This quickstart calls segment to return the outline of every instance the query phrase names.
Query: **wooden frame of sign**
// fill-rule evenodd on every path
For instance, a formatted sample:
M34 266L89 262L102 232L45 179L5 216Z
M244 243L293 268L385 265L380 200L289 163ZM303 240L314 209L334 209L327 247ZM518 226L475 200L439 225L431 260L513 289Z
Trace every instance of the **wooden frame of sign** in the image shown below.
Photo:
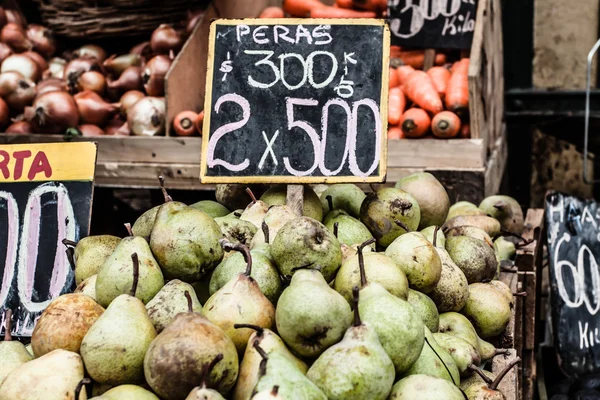
M388 87L389 59L390 37L389 29L383 20L369 19L297 19L288 18L284 19L243 19L219 20L213 21L210 27L207 69L207 77L205 101L205 108L206 112L203 127L203 134L202 152L200 172L200 179L202 183L285 183L294 184L317 183L339 183L343 182L350 183L376 183L385 182L387 170L387 125L388 107L387 103L388 97ZM215 152L216 142L211 142L211 138L215 136L215 127L213 123L213 108L217 108L226 101L237 102L230 98L223 100L224 94L218 99L216 105L213 103L215 96L214 92L219 90L219 88L215 89L213 85L216 83L216 76L220 71L224 76L218 76L224 83L227 78L227 73L236 74L235 68L231 65L236 61L232 59L229 63L230 52L227 52L227 59L223 58L217 58L217 52L222 54L227 51L226 46L221 41L218 47L216 46L218 37L224 38L225 34L217 32L218 27L229 27L241 26L254 27L254 29L261 29L262 27L273 28L277 26L287 27L292 26L309 27L319 29L320 26L325 26L332 30L331 35L335 36L332 28L343 29L349 27L351 28L356 27L374 27L380 30L382 34L381 40L376 43L382 48L373 50L376 58L380 51L381 57L381 72L377 71L378 75L377 81L379 84L379 88L372 84L370 85L379 91L378 101L379 121L377 121L377 117L373 118L376 124L380 123L380 126L376 125L376 137L380 142L379 150L375 144L375 161L379 154L378 168L374 174L370 173L365 176L354 175L346 172L349 168L345 167L347 156L352 149L348 150L351 146L348 145L349 139L344 139L346 148L338 172L341 170L342 174L336 176L321 174L322 175L303 174L300 176L289 174L274 173L262 175L256 174L248 175L238 174L228 175L229 171L225 173L208 174L210 160L217 159L217 156L210 156L209 151ZM331 58L336 70L330 74L331 81L327 78L321 81L317 86L328 89L328 85L332 82L337 81L340 70L337 65L344 63L342 80L347 76L349 69L348 64L356 64L356 60L347 59L346 56L351 57L348 52L344 52L341 62L333 53L336 49L331 50L331 46L323 46L319 49L326 50L330 50L331 53L323 51L317 52L321 54L327 53ZM279 91L273 95L270 91L264 91L260 92L263 96L262 101L270 95L273 100L281 100L282 104L285 98L288 120L288 128L292 130L292 125L297 123L296 127L301 123L306 123L306 121L290 121L290 114L293 115L293 107L291 112L288 102L291 98L286 96L286 94L296 93L293 91L301 86L300 85L292 90L287 90L280 88L276 88L272 91ZM241 105L241 103L247 104L248 109L243 109L242 115L243 119L237 119L241 122L227 131L224 124L219 127L221 136L216 140L221 140L225 134L236 129L242 129L239 124L246 124L250 118L250 103L245 98L236 104ZM305 97L300 99L291 99L297 101L296 105L307 106L314 106L316 105L323 106L323 115L328 111L327 104L324 106L316 100L311 98L307 100L306 95L311 88L304 90ZM352 115L349 115L350 106L346 105L348 125L350 127L350 120L357 124L354 131L358 131L358 106L363 104L355 105L360 102L356 100L353 106L356 110L352 110ZM307 57L305 62L302 55L292 54L285 53L284 57L293 56L301 60L305 69L310 60L314 60L312 53ZM263 130L264 141L269 145L269 140L275 141L274 137L278 134L279 129L285 129L284 126L279 126L275 133L265 133ZM339 101L335 104L338 105L344 100L336 98L330 94L326 95L319 93L320 99ZM364 68L379 66L377 62L360 59L363 64L359 65ZM274 53L270 52L271 54L262 59L259 58L254 66L264 64L270 63L269 59ZM263 46L260 50L248 50L252 53L243 53L256 55L258 52L264 55L270 51ZM359 90L363 90L362 87L368 87L368 83L373 81L368 77L364 77ZM245 82L238 80L233 82L238 89L248 89L250 86L242 87ZM245 149L249 148L252 144L262 140L258 134L255 141L251 143L247 138ZM270 87L279 81L279 72L273 64L273 71L278 78L267 87ZM354 141L354 160L356 165L357 154L356 156L357 135L355 132ZM267 117L271 122L276 118L275 111L272 110ZM272 159L274 164L278 166L275 152L273 152ZM281 51L281 48L286 45L282 42L276 45L277 49ZM321 162L325 165L325 151L323 151L321 156L322 158ZM281 58L281 76L283 76L283 66L284 60ZM321 135L316 133L315 129L308 127L320 138L316 140L321 140ZM235 52L233 57L241 58L240 52ZM314 82L317 78L309 76L309 82ZM269 150L268 146L264 153L260 153L264 158ZM236 31L238 43L240 41L240 32ZM327 143L327 150L331 149L333 143ZM311 62L308 71L312 73L313 64ZM315 161L312 171L317 164L317 156L315 153ZM220 64L222 69L217 70L215 63ZM261 130L265 129L263 125L255 125ZM348 75L348 79L356 78L356 75ZM302 152L302 148L296 148L297 154ZM264 33L261 36L261 40L267 40ZM240 69L244 69L249 63L245 63ZM242 95L245 93L240 91L234 95ZM262 168L257 159L252 161L256 163ZM318 86L326 81L328 81L327 85ZM258 85L251 88L256 92ZM302 82L306 82L306 75L304 75ZM375 100L367 99L363 99L370 101L375 104ZM304 46L298 42L296 42L296 46ZM290 148L281 145L280 149ZM285 82L281 81L289 88L289 84ZM327 122L327 116L321 117ZM377 138L377 129L379 129L379 138ZM366 145L362 142L361 150ZM358 52L357 45L353 50ZM317 149L313 140L313 148ZM253 106L259 102L253 101ZM272 135L270 140L266 135ZM327 33L330 39L333 41L332 37ZM248 83L250 80L250 75L248 75ZM347 29L343 34L348 34ZM284 168L279 167L279 172ZM321 168L318 168L325 171L325 167ZM243 72L237 72L239 76ZM288 172L291 169L286 166ZM236 47L231 44L230 48ZM311 83L315 92L314 84ZM315 45L318 43L315 38ZM256 100L254 97L249 100ZM367 67L362 66L367 63ZM288 138L288 143L292 140ZM233 151L228 147L228 151ZM347 64L346 65L346 61L351 61ZM302 92L301 88L297 91ZM235 123L227 122L232 125ZM305 102L311 102L307 105ZM365 40L373 40L371 38ZM370 49L374 49L371 45ZM247 162L248 158L244 161ZM371 166L375 165L374 162ZM286 161L284 156L284 162Z

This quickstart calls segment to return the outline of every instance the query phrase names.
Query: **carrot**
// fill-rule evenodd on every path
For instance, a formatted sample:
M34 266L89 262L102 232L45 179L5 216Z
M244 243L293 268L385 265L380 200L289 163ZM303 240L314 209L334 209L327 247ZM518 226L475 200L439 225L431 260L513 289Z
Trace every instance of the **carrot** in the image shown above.
M468 113L469 101L468 74L469 59L465 58L453 65L451 77L448 82L445 99L446 107L449 110L455 112L458 116L463 117Z
M353 0L352 2L354 7L358 9L379 12L383 11L387 9L387 0Z
M259 18L284 18L284 12L282 8L274 6L270 6L272 7L267 7L263 10L259 16Z
M357 11L349 9L337 8L327 6L314 8L310 11L310 18L375 18L377 13L370 11Z
M442 111L434 116L431 125L433 134L439 138L452 138L456 137L459 133L461 127L461 123L460 119L457 115L450 111Z
M397 73L396 68L390 67L389 70L389 88L391 88L399 86L400 82L399 83L399 78Z
M409 138L419 138L425 136L429 130L431 122L430 118L427 113L423 109L417 108L411 108L406 111L403 115L401 119L400 124L402 130L405 136Z
M197 116L194 122L196 129L201 135L202 132L204 116L204 110L197 114Z
M401 139L405 138L405 137L404 133L400 127L394 126L390 126L388 129L387 138L393 140Z
M471 138L470 125L469 123L464 123L461 128L459 134L459 138L466 139L467 139Z
M413 67L406 65L396 68L396 70L398 77L399 85L403 85L406 80L406 77L416 70Z
M449 70L443 67L438 66L434 66L427 71L427 73L430 77L432 81L434 86L438 92L442 99L445 95L446 90L449 78L450 78L451 74Z
M400 46L392 45L390 47L390 57L393 58L399 58L399 54L402 52L402 48Z
M394 87L389 90L388 116L388 123L391 125L398 125L404 111L406 105L406 101L404 93L399 87Z
M392 57L400 58L405 65L409 65L417 69L423 69L424 65L425 55L423 50L411 50L407 51L403 51L391 53ZM434 64L437 65L443 65L446 61L446 55L443 53L438 53L435 55Z
M195 120L198 118L198 114L192 111L182 111L176 116L173 122L173 126L175 133L179 136L191 136L197 133L195 124Z
M336 0L336 1L335 5L340 8L348 9L352 9L354 7L353 0Z
M284 0L282 7L284 11L292 16L299 17L305 17L309 15L311 11L316 8L327 7L326 5L322 3L318 0Z
M406 79L403 85L403 89L408 99L423 109L433 114L437 114L443 110L443 105L439 95L432 83L431 79L427 73L423 71L413 71Z

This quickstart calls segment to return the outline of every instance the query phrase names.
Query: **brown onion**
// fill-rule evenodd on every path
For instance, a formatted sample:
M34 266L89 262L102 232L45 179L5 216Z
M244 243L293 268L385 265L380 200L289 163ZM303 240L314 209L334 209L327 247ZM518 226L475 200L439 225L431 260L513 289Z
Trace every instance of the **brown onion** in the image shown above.
M37 84L37 92L36 96L38 97L46 93L54 91L64 91L67 89L67 85L63 80L55 78L51 78L42 81Z
M21 11L14 9L6 9L4 11L7 23L15 23L25 28L27 24L26 18Z
M10 120L10 113L9 108L6 102L0 98L0 128L3 128L9 124Z
M84 91L89 90L101 95L103 94L106 88L106 80L104 76L100 73L96 71L90 71L83 73L77 82L77 87L78 91Z
M10 46L13 50L17 52L21 52L29 50L32 48L32 44L28 38L26 32L23 27L15 23L9 23L4 26L0 32L0 41Z
M30 24L27 28L27 37L32 44L33 45L33 49L42 55L47 58L51 56L55 53L56 49L56 41L53 32L49 29L43 26L35 24Z
M13 52L11 48L7 44L0 42L0 63L4 61L7 57L13 54Z
M92 124L100 126L104 126L109 119L115 115L119 108L117 105L114 105L107 102L95 92L89 90L76 94L74 97L82 124Z
M163 55L158 55L151 59L146 65L142 74L142 79L146 93L150 96L164 96L164 83L166 75L171 65L171 59Z
M48 69L44 73L44 78L53 78L64 79L64 72L67 62L67 61L61 58L55 57L50 60L48 64Z
M110 57L104 61L103 65L107 72L115 77L119 77L124 70L131 66L140 66L142 63L142 57L138 54L125 54L118 57L114 55Z
M11 71L0 74L0 97L2 97L13 111L19 113L23 112L24 108L32 104L36 95L36 84L30 80L25 79L25 78L17 72Z
M34 133L35 130L33 126L30 122L26 121L22 120L24 121L16 121L6 128L5 133L8 134L30 134Z
M175 52L181 49L183 43L183 39L180 33L171 26L167 24L162 24L157 28L156 28L152 34L150 42L151 48L154 53L163 54L167 54L171 51Z
M44 70L48 69L48 64L46 60L38 53L34 51L28 51L23 53L21 53L37 63L41 71L46 71Z
M73 59L65 66L63 74L70 84L75 84L76 82L83 73L90 71L101 71L102 69L98 61L92 57L86 56Z
M6 13L3 7L0 7L0 27L5 25L7 22L7 18Z
M165 120L166 108L164 98L154 97L150 97L149 96L141 99L134 104L129 110L127 118L128 125L133 135L154 136L164 134L165 126Z
M99 127L95 125L91 124L83 124L79 126L78 125L77 129L82 137L99 136L104 136L105 132Z
M140 43L131 48L132 49L128 52L131 54L136 54L141 56L144 57L151 53L150 43L149 41L145 41L145 42Z
M25 118L29 121L33 123L35 129L43 133L63 133L67 128L76 127L79 121L79 116L76 103L73 98L69 93L62 91L55 91L46 93L35 100L33 106L25 108Z
M93 44L86 44L73 52L74 57L92 57L99 61L99 62L103 62L106 58L106 54L105 50L101 47Z
M131 136L131 131L130 131L127 123L120 119L116 118L109 121L106 127L105 126L105 131L106 135L115 136Z
M3 72L14 71L19 72L24 78L29 79L35 82L40 78L41 74L41 70L36 62L30 58L22 54L15 54L6 58L2 63L0 68L0 72L5 73Z
M130 90L123 94L120 99L119 104L120 102L120 114L122 118L127 118L127 113L130 108L139 100L146 95L140 91L134 90Z
M204 11L202 10L196 10L192 12L191 10L188 10L188 14L186 27L186 31L188 35L191 34L198 22L202 20L204 15Z
M118 94L128 91L142 89L143 87L141 72L141 67L133 66L126 68L117 80L108 79L108 88Z

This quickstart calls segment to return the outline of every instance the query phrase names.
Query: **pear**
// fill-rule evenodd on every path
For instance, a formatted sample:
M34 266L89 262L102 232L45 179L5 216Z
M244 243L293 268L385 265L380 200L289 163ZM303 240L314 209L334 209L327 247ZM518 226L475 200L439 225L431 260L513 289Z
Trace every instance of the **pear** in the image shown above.
M508 285L503 282L499 280L493 280L488 283L496 289L501 293L502 293L505 298L508 302L511 309L512 309L514 302L514 297L512 291Z
M341 295L329 287L322 275L317 271L310 269L299 269L293 276L289 287L284 290L278 302L276 310L276 321L278 333L288 346L297 354L303 357L310 358L318 357L323 351L340 340L352 321L352 314L349 305Z
M414 310L421 318L425 326L432 332L437 332L439 324L439 315L435 304L427 295L409 288L407 300Z
M453 236L446 239L446 250L454 262L463 272L469 283L480 282L486 279L493 279L496 273L497 267L497 262L494 249L481 240L466 236Z
M447 237L456 236L466 236L484 241L487 245L493 248L494 244L492 238L483 230L477 227L473 226L457 226L447 230L446 235Z
M359 263L363 262L366 275L372 277L370 282L375 282L381 284L389 293L402 299L406 300L408 296L408 281L403 271L397 263L392 259L381 253L368 253L364 254L360 253L348 258L342 265L336 276L334 284L334 289L338 292L350 303L352 302L352 289L356 286L360 286L361 281L360 268ZM360 245L361 250L365 249L364 243ZM368 242L374 242L373 238Z
M24 345L18 341L13 341L11 336L12 324L12 310L5 310L5 334L4 341L0 342L0 368L0 387L10 372L33 359L33 355L29 353Z
M320 222L323 218L323 209L319 198L309 185L304 185L303 208L303 215L314 219ZM274 185L265 192L260 198L260 199L270 206L277 205L282 205L286 204L287 190L287 185Z
M248 185L242 184L216 184L215 195L217 202L232 210L237 209L244 209L252 200L247 191ZM268 187L265 185L250 185L250 187L254 193L258 196L262 195Z
M432 243L427 240L424 235L418 232L409 232L399 237L390 244L385 252L386 255L396 261L406 275L409 282L409 286L414 289L425 293L430 293L440 280L442 265L438 253Z
M506 400L504 394L497 389L498 386L502 380L506 375L515 365L521 361L520 357L517 357L509 363L497 376L493 381L484 372L479 372L483 382L474 379L470 384L465 386L464 392L468 400Z
M359 311L363 320L374 328L382 345L394 364L397 375L404 372L419 358L424 342L424 326L420 318L408 302L391 294L381 285L375 282L368 282L363 262L359 262L361 281ZM360 258L362 256L362 249L358 248Z
M213 389L207 388L207 379L215 366L223 359L223 355L219 354L208 364L203 372L203 376L201 380L201 385L193 389L186 398L185 400L225 400L223 396L217 391Z
M252 400L285 400L280 396L279 395L279 386L275 385L271 390L267 389L255 394L252 398Z
M282 205L277 205L269 208L261 225L261 229L257 231L251 242L250 247L253 249L263 244L272 242L281 228L288 222L298 217L288 206ZM265 225L268 230L268 235L265 235Z
M404 374L403 376L424 374L444 379L458 386L460 379L459 371L452 357L436 340L427 327L424 327L425 344L418 358Z
M132 286L133 274L132 272L131 253L137 253L139 262L139 278L138 287L136 291L136 297L141 300L144 304L151 300L164 285L164 279L161 270L152 253L148 244L143 238L135 236L130 236L122 239L110 257L101 266L95 283L96 298L99 304L106 308L117 296L128 293Z
M497 257L500 261L507 260L514 260L516 253L516 249L515 244L501 236L494 241L494 247Z
M358 288L354 288L354 323L346 332L342 340L329 348L314 362L307 373L307 377L317 385L325 394L329 400L360 400L368 398L374 400L385 400L390 392L395 379L395 370L394 365L382 346L374 329L368 324L362 323L359 313Z
M41 357L21 365L10 372L0 387L0 399L5 400L55 400L74 399L76 388L84 376L84 367L79 354L61 349L57 349ZM84 390L80 395L78 400L88 399Z
M200 281L195 282L191 284L198 299L201 304L205 303L211 295L209 291L210 279L211 281L213 271L209 271Z
M332 232L341 244L345 244L349 246L360 244L373 237L367 227L360 221L344 213L343 211L336 210L329 213L325 218L324 224L330 232ZM372 245L374 251L376 246Z
M239 354L243 354L252 331L251 329L235 329L234 324L250 324L259 326L263 328L271 328L275 322L275 308L262 292L256 281L251 277L252 265L252 256L247 246L231 243L222 238L221 243L226 250L235 250L241 252L247 264L246 270L238 274L211 296L206 302L203 308L203 313L207 319L224 330L227 335L231 338L237 349Z
M438 247L445 248L445 242L446 238L442 230L437 226L430 226L419 231L425 236L428 241ZM434 231L435 233L436 239L434 244Z
M502 229L519 235L523 232L524 226L524 219L522 209L518 202L513 197L502 195L495 195L485 198L478 207L488 215L498 220Z
M233 400L250 400L253 390L259 380L260 365L262 358L254 346L255 342L263 349L266 354L277 352L288 359L301 373L306 374L308 368L306 364L290 352L281 338L271 330L262 328L257 326L243 325L236 325L236 328L248 328L256 330L250 337L240 367L238 380L233 393Z
M176 279L167 283L157 294L153 299L146 304L146 309L149 317L157 333L159 333L170 324L177 314L189 311L187 292L192 305L192 311L202 313L202 306L195 293L193 287L189 284Z
M457 387L446 380L425 375L412 375L402 379L394 385L390 395L389 400L412 400L416 399L423 400L464 400L463 394Z
M97 236L91 236L83 238L76 243L65 239L63 240L63 244L74 247L75 275L76 284L78 285L91 276L97 274L99 269L104 262L113 252L121 239L115 236L107 235L99 235Z
M286 223L277 234L272 244L271 251L273 257L283 278L289 281L297 268L312 268L320 271L327 282L332 281L341 264L342 257L340 244L333 234L321 222L309 217L300 217Z
M463 315L455 312L440 313L440 323L438 332L451 334L462 338L472 345L480 352L480 345L479 338L474 327L468 319Z
M182 203L170 201L162 205L157 214L150 241L150 246L167 279L178 279L190 283L198 280L208 271L213 270L223 257L223 251L219 245L218 241L222 236L219 226L208 214L187 206Z
M468 296L468 282L466 277L462 271L454 262L448 253L444 248L436 247L439 256L442 264L442 269L440 279L437 284L429 294L430 297L437 306L438 312L459 311L463 308L466 303Z
M391 244L397 237L407 232L407 228L412 231L418 228L421 216L420 207L415 198L408 193L400 189L394 188L383 188L367 195L361 206L361 220L377 240L377 244L384 248Z
M465 340L457 336L446 333L438 333L433 334L434 337L438 344L448 352L455 362L461 377L467 377L472 374L472 370L470 367L473 365L479 365L481 362L481 357L476 348Z
M91 276L79 284L74 291L74 293L79 293L84 294L90 297L95 301L97 301L95 287L97 278L97 274Z
M212 218L223 217L231 213L226 207L215 201L209 200L203 200L190 205L190 207L194 208L207 214Z
M27 351L32 357L34 356L32 346L31 348L31 343L26 346L25 347Z
M320 196L322 207L324 211L330 211L333 209L340 209L345 211L351 216L355 218L360 218L360 208L366 196L364 192L356 184L335 184L329 186ZM329 205L328 196L331 196L331 205Z
M125 385L121 385L110 389L101 395L89 400L160 400L157 396L151 392L139 386L127 384Z
M252 223L233 216L227 216L215 218L215 221L219 226L224 237L228 240L235 243L240 243L248 246L257 231L257 227Z
M494 345L478 337L479 352L481 357L482 362L486 362L494 357L499 354L506 354L506 349L496 349Z
M156 217L157 213L161 206L160 205L152 208L143 213L135 222L132 228L131 228L133 235L138 236L144 238L148 243L150 240L151 233ZM159 175L159 182L162 193L164 197L165 202L172 201L165 188L164 183L164 177Z
M503 293L488 283L474 283L469 286L469 297L465 306L461 311L472 323L479 336L484 339L496 336L503 332L510 320L512 314L510 304Z
M207 385L224 395L230 391L235 383L238 375L238 355L234 344L221 328L209 321L200 314L190 309L188 313L179 313L171 323L157 336L148 349L144 361L144 373L147 382L155 393L160 397L167 400L176 399L184 399L203 378L206 367L221 353L223 358L204 379Z
M259 369L260 375L258 382L254 390L253 395L266 391L273 392L274 387L277 386L276 395L283 399L306 400L328 400L325 394L310 380L286 357L277 352L273 352L267 354L256 341L252 344L260 355L262 359Z
M100 396L108 391L113 388L118 386L107 384L103 384L95 382L93 382L92 386L91 395L95 397ZM120 385L123 386L125 385Z
M250 251L252 259L252 265L251 276L257 283L261 291L272 304L276 304L282 290L282 284L279 276L279 272L269 257L259 247ZM239 274L246 270L247 264L242 253L236 252L231 256L221 262L213 272L210 281L209 289L211 296Z
M480 209L479 209L477 205L467 201L460 201L450 206L448 214L446 218L446 222L457 216L467 216L469 215L484 216L487 214Z
M418 229L423 229L431 225L441 225L445 222L450 206L450 201L447 192L440 182L431 174L427 172L418 172L402 178L394 186L409 193L415 198L419 205L421 212L421 217Z
M144 356L151 342L156 336L156 331L147 313L143 302L135 296L139 278L139 261L137 253L132 253L131 257L133 268L133 282L129 295L121 295L116 298L90 328L83 339L80 350L87 372L96 382L115 384L136 383L143 380L143 366Z
M48 353L56 349L62 349L78 353L83 339L90 328L104 312L104 308L99 305L89 296L82 294L64 294L54 299L43 312L37 322L31 337L31 345L36 358Z
M269 205L261 200L257 200L250 188L247 188L246 191L252 200L244 210L241 214L240 219L246 221L250 222L258 228L260 227L269 209Z
M310 186L316 194L320 197L322 196L322 194L332 185L324 184L312 184Z
M465 216L457 216L451 219L446 221L444 225L446 230L452 229L456 227L463 226L474 226L479 228L483 230L491 237L497 237L501 232L501 226L498 220L494 218L484 215L467 215Z
M481 383L490 383L495 380L495 376L492 372L478 368L479 369L474 369L474 372L477 372L466 378L462 379L459 386L462 391L464 391L470 386L474 384ZM486 379L484 380L483 375Z

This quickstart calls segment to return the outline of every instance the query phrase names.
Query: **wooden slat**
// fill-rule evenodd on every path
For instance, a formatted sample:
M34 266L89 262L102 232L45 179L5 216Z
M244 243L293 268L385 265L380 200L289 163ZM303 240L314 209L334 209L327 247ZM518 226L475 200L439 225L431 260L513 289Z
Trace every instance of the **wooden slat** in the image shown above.
M483 145L483 140L479 139L422 140L414 139L406 139L402 140L392 140L388 141L388 169L395 168L450 168L454 169L473 168L477 168L485 166L486 151Z
M521 398L518 394L518 366L509 371L497 388L504 394L506 400L520 400ZM514 349L510 349L508 355L499 355L495 357L492 362L492 372L496 375L500 372L513 360L517 357L516 351Z
M496 145L488 160L485 176L485 197L496 194L498 194L506 166L508 151L506 136L504 133L496 140Z

